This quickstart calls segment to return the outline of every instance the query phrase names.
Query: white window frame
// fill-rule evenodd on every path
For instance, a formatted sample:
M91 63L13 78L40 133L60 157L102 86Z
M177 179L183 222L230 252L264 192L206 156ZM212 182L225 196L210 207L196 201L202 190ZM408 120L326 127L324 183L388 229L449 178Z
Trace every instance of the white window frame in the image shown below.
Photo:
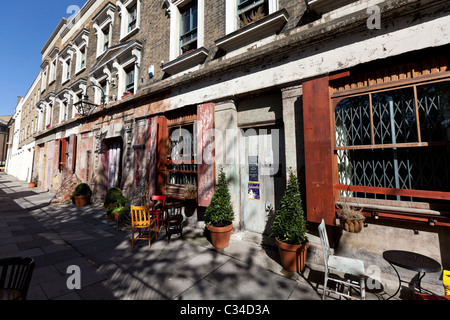
M180 33L181 17L180 8L182 8L189 4L193 0L171 0L170 5L170 60L173 60L180 56L181 48ZM204 24L205 0L197 0L197 49L198 49L204 46Z
M139 87L140 72L141 62L141 47L135 47L132 51L132 58L125 62L120 64L118 60L114 60L113 67L117 70L118 78L118 95L117 100L121 100L124 92L126 91L126 71L134 63L134 89L132 93L133 95L138 91Z
M53 58L50 64L49 79L49 85L56 81L57 69L57 56Z
M226 34L232 33L233 32L239 29L239 18L237 12L238 12L237 3L238 0L225 0L226 9L225 7L226 20L225 24ZM269 14L276 12L279 9L279 5L278 0L267 0L269 8Z
M120 10L121 20L120 37L120 41L124 41L129 37L135 34L140 31L141 7L141 0L118 0L117 5ZM131 30L129 30L130 20L130 10L134 8L136 6L136 23L135 27Z
M104 7L100 12L93 20L93 26L96 32L97 40L97 51L96 58L100 57L103 53L108 51L104 49L105 39L105 32L108 31L108 44L109 42L108 48L111 47L112 41L112 37L113 25L115 14L115 6L110 3Z
M89 43L89 31L86 30L82 30L73 41L73 48L75 51L76 56L75 63L75 75L77 75L86 69L87 56L87 52ZM82 65L83 57L83 50L84 52L84 65Z

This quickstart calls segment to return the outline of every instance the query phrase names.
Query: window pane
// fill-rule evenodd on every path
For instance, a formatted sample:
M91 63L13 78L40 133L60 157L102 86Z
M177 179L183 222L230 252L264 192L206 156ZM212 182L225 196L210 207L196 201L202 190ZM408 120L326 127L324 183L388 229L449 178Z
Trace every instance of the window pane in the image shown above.
M426 142L437 141L450 141L450 82L446 81L447 82L442 82L425 85L417 87L418 105L422 141Z
M367 95L347 98L338 103L336 107L335 114L336 145L339 147L371 144L371 134L370 111L369 96Z
M374 133L375 144L391 144L413 142L418 142L416 112L415 114L414 92L412 87L408 88L372 94Z

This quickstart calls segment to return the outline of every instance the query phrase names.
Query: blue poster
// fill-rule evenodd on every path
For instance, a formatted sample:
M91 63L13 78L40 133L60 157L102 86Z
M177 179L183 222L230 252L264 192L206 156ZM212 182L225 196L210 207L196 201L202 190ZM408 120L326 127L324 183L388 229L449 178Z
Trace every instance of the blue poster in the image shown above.
M248 194L249 200L260 200L260 184L257 182L249 182L248 185Z

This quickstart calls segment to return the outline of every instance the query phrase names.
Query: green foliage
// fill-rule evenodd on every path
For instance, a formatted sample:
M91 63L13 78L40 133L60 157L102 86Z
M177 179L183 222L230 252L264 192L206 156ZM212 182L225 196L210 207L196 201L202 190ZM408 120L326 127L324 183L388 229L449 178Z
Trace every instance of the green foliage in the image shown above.
M117 187L113 187L108 190L105 199L104 204L116 204L123 207L124 206L128 203L129 199L123 195L121 190Z
M220 168L218 183L215 192L211 201L211 203L205 211L205 222L210 225L217 227L221 227L226 226L231 224L234 219L234 214L231 203L231 198L225 173L222 166Z
M273 235L281 241L291 244L304 244L308 239L306 234L307 230L306 225L306 219L304 215L300 186L297 178L290 168L289 173L289 179L287 187L282 199L280 210L277 211L272 227Z
M92 196L92 191L88 184L84 183L81 183L77 185L73 194L72 193L72 197L79 196L87 195Z

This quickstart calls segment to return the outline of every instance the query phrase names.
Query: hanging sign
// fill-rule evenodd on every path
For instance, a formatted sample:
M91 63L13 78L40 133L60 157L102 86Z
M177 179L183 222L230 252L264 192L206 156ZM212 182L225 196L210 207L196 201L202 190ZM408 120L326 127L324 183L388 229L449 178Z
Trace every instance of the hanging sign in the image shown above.
M260 200L260 183L258 182L249 182L248 185L248 194L249 200Z

